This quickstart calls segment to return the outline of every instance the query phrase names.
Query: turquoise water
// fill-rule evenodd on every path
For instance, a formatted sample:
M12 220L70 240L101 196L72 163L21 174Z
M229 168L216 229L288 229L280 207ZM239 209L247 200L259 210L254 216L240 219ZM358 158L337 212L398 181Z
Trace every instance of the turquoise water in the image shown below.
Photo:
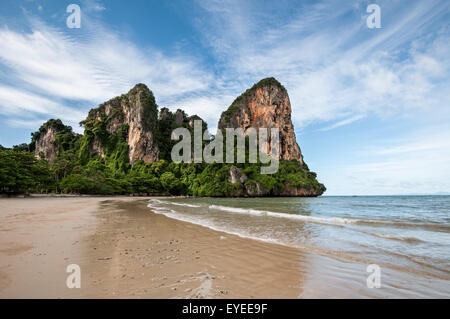
M437 296L450 297L450 196L360 196L354 197L327 196L315 198L200 198L151 200L148 205L157 213L163 214L169 217L197 224L232 234L295 247L324 256L332 256L344 261L365 264L376 264L395 272L400 273L404 286L408 289L423 289L422 297L434 291L438 291ZM418 277L423 283L419 287L408 283L409 279L417 281Z

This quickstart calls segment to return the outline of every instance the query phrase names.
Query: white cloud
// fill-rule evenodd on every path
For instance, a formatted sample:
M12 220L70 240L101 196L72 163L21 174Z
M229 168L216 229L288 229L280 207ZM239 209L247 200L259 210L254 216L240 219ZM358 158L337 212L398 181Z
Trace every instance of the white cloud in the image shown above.
M297 130L306 129L312 123L335 123L321 129L322 133L352 123L364 117L369 124L374 115L382 119L394 117L401 120L424 118L423 127L412 126L408 132L409 138L399 141L387 140L382 148L374 149L372 139L361 145L357 139L346 138L345 154L331 154L318 145L314 152L328 158L318 170L320 179L327 186L329 194L375 194L430 193L450 190L449 151L450 130L444 129L425 134L424 127L434 127L436 123L450 121L450 69L450 36L447 22L450 3L446 1L414 1L409 3L388 1L379 2L382 9L382 29L368 30L365 24L366 7L360 2L350 5L341 1L325 0L315 4L290 3L291 13L283 12L281 19L277 13L284 4L265 2L226 3L199 1L206 12L198 27L225 70L225 76L242 87L228 87L227 94L238 94L260 78L274 76L288 89L293 111L292 117ZM366 146L365 155L358 154ZM380 136L386 137L380 128ZM296 134L301 142L301 134Z
M263 77L276 76L289 91L293 110L293 118L297 127L304 127L313 122L337 120L347 116L354 117L373 113L382 116L393 113L413 111L418 108L441 109L447 104L450 96L443 88L450 85L448 68L450 52L450 38L445 31L439 34L440 22L449 4L441 1L415 2L405 6L400 3L382 3L384 21L382 29L369 32L364 22L365 7L343 5L341 1L324 1L309 5L290 3L291 13L284 12L283 20L278 19L277 10L282 6L266 3L260 5L256 3L199 1L202 8L207 12L201 21L200 30L225 68L227 77L247 86ZM435 39L427 30L434 27ZM238 94L235 87L227 93Z
M344 126L364 118L364 116L362 115L357 115L353 116L337 122L329 126L319 129L319 131L328 131L339 127Z
M268 76L276 76L288 89L292 101L293 117L297 129L318 121L333 121L375 114L381 115L419 108L442 109L450 95L443 88L449 85L448 70L450 52L449 37L445 32L433 41L413 41L410 52L401 52L396 49L408 40L412 41L419 27L433 22L439 12L439 2L434 1L412 5L409 11L369 36L363 20L342 20L350 14L358 18L358 6L343 6L341 2L325 1L309 5L299 4L289 12L276 13L279 7L266 4L261 8L250 2L223 3L218 1L198 1L206 13L199 27L206 45L211 47L223 72L219 75L211 73L194 57L187 55L168 55L154 48L142 48L127 40L125 35L104 26L84 15L81 35L75 37L69 31L52 28L42 22L30 19L32 32L26 33L13 31L5 27L0 30L0 60L8 69L10 78L15 79L19 87L23 81L37 93L60 99L83 101L87 108L127 91L138 82L146 83L154 92L160 105L172 108L185 107L189 113L196 112L208 119L210 125L216 125L221 112L245 89L259 79ZM103 6L98 1L87 1L88 8ZM343 125L353 122L344 120ZM406 56L399 60L400 53Z
M59 118L71 124L80 122L78 121L86 115L79 110L74 109L57 102L52 99L46 98L35 94L11 87L0 85L0 111L1 113L10 117L12 122L18 123L25 117L29 117L34 114L39 115L45 115L49 118Z
M90 19L88 11L83 17L83 28L77 33L53 28L39 21L30 19L31 32L20 32L0 27L0 73L7 76L0 80L0 112L8 117L10 124L28 126L41 116L58 117L75 123L83 118L90 107L127 91L138 82L146 83L154 92L159 105L172 109L183 108L189 114L197 114L207 120L210 127L215 127L222 111L241 93L261 78L275 76L289 91L293 112L292 116L297 130L313 123L326 124L321 133L371 117L428 117L430 127L436 122L450 121L450 39L448 25L442 23L448 16L449 2L434 0L409 2L382 1L382 29L372 30L366 28L364 2L345 4L341 1L328 0L307 4L301 1L285 6L283 2L221 1L197 1L202 11L195 19L203 45L211 51L213 66L205 66L200 58L184 54L169 54L153 47L139 47L118 30L112 30ZM375 147L372 140L362 154L348 153L348 164L339 166L331 165L330 174L319 170L319 175L332 193L394 193L431 192L450 188L448 128L418 134L421 128L411 127L411 138L387 141L382 147ZM105 8L99 1L88 1L91 13Z
M140 48L127 40L124 35L106 29L94 22L91 22L85 14L82 35L74 36L65 30L55 29L36 19L30 19L31 32L20 32L11 30L7 27L0 28L0 63L7 72L9 86L14 85L14 90L0 90L1 113L6 114L16 113L19 117L22 111L51 114L55 117L68 118L79 122L86 115L86 111L97 104L128 91L137 83L145 83L153 90L159 103L171 102L176 103L181 97L185 98L194 93L208 89L212 78L198 63L194 58L187 56L169 56L153 48ZM61 102L70 105L85 105L81 110L69 109L59 106L59 110L64 110L68 113L57 112L57 104ZM11 95L13 91L17 98Z

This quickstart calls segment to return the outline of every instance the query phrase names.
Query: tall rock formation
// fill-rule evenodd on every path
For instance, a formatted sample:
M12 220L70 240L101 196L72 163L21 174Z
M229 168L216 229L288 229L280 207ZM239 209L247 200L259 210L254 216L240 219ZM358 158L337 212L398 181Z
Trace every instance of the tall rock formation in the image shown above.
M297 143L291 119L291 106L286 89L274 78L267 78L257 83L234 101L227 111L223 112L218 125L219 129L236 128L280 128L280 156L279 169L272 174L265 174L259 170L262 163L238 163L234 165L217 163L187 166L167 165L167 169L179 183L163 184L163 178L159 174L165 165L145 165L137 164L137 170L130 170L138 161L151 162L162 160L170 163L173 146L179 142L171 140L173 129L181 127L187 129L192 137L194 133L194 123L200 119L203 131L207 130L207 123L196 115L188 116L181 108L173 112L163 107L159 113L153 94L144 84L138 84L127 93L112 99L91 110L85 120L80 123L84 128L84 135L74 134L70 126L66 126L59 120L50 120L42 125L38 131L32 134L32 143L14 147L20 150L28 150L33 152L37 158L53 161L66 172L72 175L70 182L80 179L80 184L68 191L76 191L116 193L169 191L174 194L189 194L200 196L319 196L327 189L318 181L316 173L312 172L304 162L300 149ZM213 141L203 140L203 147ZM112 182L104 188L99 184ZM76 164L72 168L69 162ZM79 178L80 170L83 178Z
M280 136L280 159L290 160L296 159L303 165L303 159L300 148L297 143L291 119L291 106L289 97L287 91L274 77L261 80L236 99L226 111L222 113L218 126L219 129L232 128L242 128L244 131L250 127L257 128L279 128Z
M37 132L32 133L32 140L30 146L31 149L34 153L36 158L52 161L63 151L69 149L73 144L78 135L73 133L72 128L63 124L60 119L50 119L42 125Z
M93 133L92 139L89 141L91 153L96 153L104 158L107 152L106 148L109 141L100 129L103 128L110 134L123 136L129 147L128 152L129 162L133 164L140 160L147 162L153 162L159 160L159 150L155 135L157 128L157 121L158 111L154 96L145 84L138 84L126 94L110 100L102 104L97 108L90 111L86 120L81 123L85 125L85 133Z
M57 130L53 127L48 127L37 139L35 144L35 148L34 152L37 159L44 159L49 161L53 161L57 157L58 153L58 148L56 142L56 136Z
M158 130L157 135L158 143L160 151L160 158L171 162L171 151L173 146L177 143L171 139L172 131L176 128L180 127L187 128L193 137L194 121L198 120L202 121L202 129L207 131L207 123L197 115L188 116L183 110L177 109L175 113L172 113L168 108L163 107L160 112L158 122Z

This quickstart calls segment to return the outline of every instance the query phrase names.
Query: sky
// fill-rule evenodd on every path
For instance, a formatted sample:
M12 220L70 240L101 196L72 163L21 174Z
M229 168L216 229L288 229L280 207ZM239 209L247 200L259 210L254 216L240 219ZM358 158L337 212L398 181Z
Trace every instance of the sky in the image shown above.
M83 133L78 124L90 109L111 98L127 92L137 83L145 83L153 92L159 107L167 107L173 111L181 107L190 115L197 114L207 121L212 133L220 116L236 97L261 79L273 76L285 86L289 93L296 136L307 164L327 187L326 195L382 195L450 193L450 0L390 1L325 0L321 1L205 0L178 1L120 0L49 1L39 0L1 0L0 8L0 144L7 147L30 141L30 133L36 131L49 118L58 118L78 132ZM68 28L66 7L70 4L78 4L81 9L81 28ZM368 28L366 21L369 15L367 6L375 3L381 8L381 28Z

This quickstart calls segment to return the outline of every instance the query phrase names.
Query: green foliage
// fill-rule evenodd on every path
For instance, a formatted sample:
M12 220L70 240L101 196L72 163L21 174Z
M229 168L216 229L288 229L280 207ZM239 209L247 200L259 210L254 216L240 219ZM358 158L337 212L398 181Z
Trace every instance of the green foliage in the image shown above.
M60 189L65 193L72 193L95 194L106 194L111 195L120 194L124 194L129 192L131 188L131 184L127 181L118 179L110 178L100 175L96 175L96 177L90 177L80 174L73 174L64 178L60 183Z
M91 194L162 194L206 196L241 196L246 193L245 187L255 187L257 182L268 195L277 195L288 185L309 190L325 191L325 187L317 181L316 173L309 171L308 166L295 160L290 161L280 160L279 169L275 174L265 175L260 173L262 162L249 164L248 146L246 149L245 162L233 165L247 176L246 184L238 183L232 184L228 181L231 164L181 163L171 162L171 151L175 142L171 140L171 131L177 127L187 128L193 137L193 120L202 120L197 116L188 117L183 111L182 122L175 122L175 115L164 107L157 122L158 109L152 92L141 83L126 94L115 98L90 111L87 119L79 123L85 128L84 136L74 134L71 127L65 125L59 120L49 120L34 133L30 144L21 144L11 149L0 147L0 193L55 192ZM153 132L160 151L160 160L152 163L146 163L139 161L132 166L129 162L129 148L127 141L129 127L126 123L117 128L111 134L111 124L124 117L121 105L131 103L137 107L138 101L143 109L144 124ZM36 141L52 127L56 133L57 157L51 162L34 158ZM240 103L262 86L274 85L284 89L278 81L273 78L267 78L257 83L234 101L224 115L231 117L240 107ZM110 114L106 116L105 107L110 107ZM207 129L206 123L202 121L202 131ZM224 151L226 142L224 134ZM97 153L101 150L101 158ZM235 159L237 151L235 146Z
M31 148L30 147L28 144L24 143L23 143L19 145L14 145L13 148L13 150L17 152L23 151L27 151Z
M162 194L206 196L238 196L244 194L244 185L240 183L232 184L228 181L231 164L177 163L162 160L152 163L137 162L126 171L122 171L104 159L94 156L86 163L80 163L76 150L70 150L65 152L50 163L43 160L36 160L33 153L0 148L0 192L7 193L37 192L42 193L53 192L95 194L128 194L132 193L147 194ZM287 185L304 188L324 191L325 187L317 181L315 173L305 169L300 163L294 160L290 161L281 160L277 173L270 175L260 174L261 163L235 164L247 177L246 185L259 183L268 195L276 195Z
M158 128L155 133L156 139L159 149L160 154L160 158L169 161L171 160L171 151L173 147L179 141L173 141L171 138L171 134L174 129L180 127L188 129L192 137L194 133L194 127L189 124L192 123L196 120L202 120L202 132L207 130L207 123L205 122L199 117L195 115L188 117L183 112L183 120L180 124L175 123L175 115L166 108L162 108L160 112L160 117L157 124ZM203 145L207 142L203 141ZM193 152L193 145L192 150Z
M5 193L45 192L51 187L54 181L49 173L51 172L47 162L43 161L37 161L32 153L24 151L17 151L6 149L0 149L0 192Z
M174 143L171 139L171 133L175 126L174 119L174 114L166 108L162 108L160 114L164 114L164 117L160 117L158 121L158 129L156 133L155 133L159 148L160 156L161 159L170 160L171 152L172 146L173 148Z
M80 163L85 164L99 155L92 154L92 144L96 141L103 151L105 163L114 171L126 172L130 167L128 154L128 145L126 141L126 137L129 129L128 124L121 125L117 133L110 133L107 129L107 124L115 117L102 115L99 120L88 119L84 122L85 128L85 133L81 140L79 152Z
M28 148L31 151L35 151L36 141L51 128L56 131L56 141L55 141L58 146L58 152L61 153L67 150L74 148L76 142L79 136L73 133L72 128L63 124L61 120L57 119L50 119L41 126L37 132L32 133L32 139L30 144ZM23 144L20 145L23 147Z
M171 172L164 172L160 177L161 184L164 190L168 193L174 194L178 194L182 187L182 185L178 178Z

